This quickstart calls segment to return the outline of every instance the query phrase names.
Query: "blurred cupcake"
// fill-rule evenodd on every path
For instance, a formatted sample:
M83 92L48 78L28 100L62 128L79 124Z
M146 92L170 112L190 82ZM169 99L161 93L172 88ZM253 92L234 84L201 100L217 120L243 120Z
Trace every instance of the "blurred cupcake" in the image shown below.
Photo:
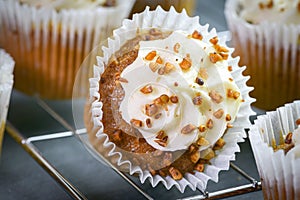
M252 76L248 84L256 86L252 94L258 101L253 105L262 109L271 110L275 108L300 97L300 90L298 89L300 85L300 48L299 44L300 24L300 4L299 0L257 0L253 1L237 0L226 0L225 13L229 29L232 33L232 43L235 49L234 55L239 55L241 64L247 66L245 73Z
M32 0L4 0L0 2L0 47L5 48L14 58L16 62L15 77L15 87L19 90L30 95L38 95L43 98L54 99L67 99L72 97L72 90L76 72L87 55L92 49L111 34L113 29L119 26L122 20L128 16L135 0L124 1L118 0L98 0L94 1L90 0L47 0L42 1Z
M238 142L242 142L245 136L244 128L250 126L249 115L254 114L250 107L252 100L247 93L253 89L246 86L246 82L249 77L244 77L241 72L246 68L237 66L238 60L231 57L232 50L225 45L226 38L219 38L214 28L208 33L208 26L200 26L198 17L191 18L187 16L186 12L177 13L173 7L167 12L158 7L155 11L149 11L148 7L143 13L134 15L132 20L125 20L122 27L114 31L114 38L108 40L108 47L103 48L103 56L97 58L99 64L94 67L94 74L90 81L90 101L85 112L86 124L91 143L95 149L121 170L127 171L131 174L137 173L142 183L148 178L154 188L160 182L168 189L175 186L183 193L187 185L193 190L199 189L204 191L208 180L218 181L219 170L228 170L230 161L235 159L235 152L239 151Z
M4 133L5 125L9 103L11 93L13 85L13 71L15 63L14 61L4 50L0 49L0 154L1 156L2 142Z
M249 137L262 183L263 192L265 199L299 199L300 195L300 171L299 173L300 160L300 101L296 101L290 104L286 104L284 107L277 108L276 111L269 112L265 115L259 116L250 129L249 133Z

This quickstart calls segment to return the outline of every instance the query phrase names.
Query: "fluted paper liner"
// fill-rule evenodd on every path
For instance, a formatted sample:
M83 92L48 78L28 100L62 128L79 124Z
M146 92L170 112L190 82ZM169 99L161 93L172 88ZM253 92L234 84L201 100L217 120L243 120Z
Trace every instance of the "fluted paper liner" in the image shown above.
M299 87L300 77L299 73L300 57L299 40L300 28L300 24L288 24L262 22L261 24L251 24L247 22L239 16L239 2L235 0L227 0L225 7L225 14L229 29L232 33L232 44L236 51L235 53L241 57L241 63L248 66L246 72L251 75L250 84L254 85L255 89L253 95L257 100L256 106L262 109L273 110L276 108L294 100L300 98L300 92ZM276 98L274 98L274 94L276 94Z
M13 85L13 71L15 62L14 61L12 57L4 51L5 50L0 49L0 156L1 154L1 149L4 130L7 115L9 104L12 89Z
M272 141L276 140L276 144L279 144L280 137L294 131L297 127L296 120L300 118L300 101L298 100L286 105L264 115L258 117L255 121L249 132L249 137L259 173L262 180L262 183L265 199L300 199L300 171L299 173L300 159L299 154L300 150L298 146L297 155L288 153L286 155L282 149L275 152L272 147Z
M97 150L109 158L113 157L113 163L122 169L127 169L130 174L138 173L141 183L143 183L148 179L154 188L160 182L168 189L176 186L180 192L184 192L185 188L188 186L193 190L199 189L204 191L208 180L218 181L218 174L220 170L229 170L230 161L235 159L235 152L239 152L238 142L244 141L245 133L244 128L250 127L249 116L255 114L251 109L250 105L254 100L248 94L253 88L246 86L246 82L249 78L241 75L245 67L238 67L239 58L233 58L229 57L229 63L233 68L232 75L241 91L241 95L245 101L242 105L237 115L237 119L233 124L234 128L230 129L224 137L226 144L223 149L217 152L217 156L211 160L211 165L206 165L204 173L196 171L194 174L186 173L183 179L176 181L169 176L165 177L158 175L152 176L150 172L146 170L142 170L140 166L134 166L130 160L124 160L120 151L119 153L115 144L109 141L107 134L103 133L103 125L101 121L102 117L102 102L99 102L100 97L99 90L99 83L101 75L104 70L104 66L112 55L128 40L133 38L137 35L137 30L153 28L157 28L171 30L181 30L192 33L195 30L199 30L204 37L203 40L207 40L217 35L215 28L208 32L208 25L203 26L199 24L199 17L188 17L184 9L181 13L177 13L173 7L167 12L158 7L155 11L149 11L148 7L143 13L134 15L132 20L124 20L122 27L114 31L114 38L108 40L108 47L103 47L104 56L97 58L98 62L98 66L94 66L94 76L90 80L90 97L93 102L91 110L92 120L94 124L94 130L97 131L96 135L97 139L95 139L95 132L89 133L92 138L93 146L96 146ZM225 43L226 39L227 38L220 38L220 43ZM230 49L231 53L234 50Z
M98 7L94 9L70 9L58 11L51 9L42 7L38 8L20 3L20 1L0 1L0 45L8 51L14 58L16 62L15 75L15 88L30 95L38 95L43 98L56 99L71 99L74 80L78 69L83 60L92 49L103 40L112 34L112 30L121 25L122 19L128 16L135 0L118 0L116 7Z

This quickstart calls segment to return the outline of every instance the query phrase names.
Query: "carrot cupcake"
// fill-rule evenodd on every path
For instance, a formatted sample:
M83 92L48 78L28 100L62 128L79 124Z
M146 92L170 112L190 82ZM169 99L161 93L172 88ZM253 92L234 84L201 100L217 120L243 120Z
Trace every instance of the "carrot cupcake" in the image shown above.
M273 110L279 106L296 99L300 98L300 90L298 89L300 85L300 48L299 44L300 24L300 4L299 0L283 0L279 1L269 0L257 0L253 1L237 0L227 0L225 7L225 14L229 29L232 33L232 44L235 49L234 55L239 55L241 64L247 66L245 73L252 76L248 84L256 86L253 95L258 101L253 105L259 108L267 110Z
M130 12L134 0L125 1L117 0L99 0L95 1L89 0L56 0L52 1L22 0L4 0L0 2L0 47L5 48L14 58L16 62L15 77L15 87L19 90L30 95L38 95L43 98L54 99L71 99L73 86L76 73L84 59L92 49L111 34L113 29L119 26L121 22Z
M242 71L246 68L237 66L238 59L230 57L233 50L225 45L226 39L219 37L214 29L208 33L208 26L200 26L198 17L191 18L187 16L186 12L177 13L173 7L168 13L159 7L154 11L149 11L148 7L143 13L134 15L132 20L125 20L122 27L114 31L114 37L108 40L108 47L103 48L103 57L97 57L98 63L94 68L94 74L90 81L90 98L85 114L87 127L91 143L99 153L103 155L121 170L125 170L132 174L137 173L143 183L147 178L154 188L160 181L168 189L175 185L182 193L187 186L194 190L198 188L204 191L208 180L218 181L218 171L229 169L229 162L235 158L234 153L239 151L238 143L245 137L244 128L250 126L249 115L254 114L250 107L252 100L247 93L253 89L246 86L247 77L242 76Z

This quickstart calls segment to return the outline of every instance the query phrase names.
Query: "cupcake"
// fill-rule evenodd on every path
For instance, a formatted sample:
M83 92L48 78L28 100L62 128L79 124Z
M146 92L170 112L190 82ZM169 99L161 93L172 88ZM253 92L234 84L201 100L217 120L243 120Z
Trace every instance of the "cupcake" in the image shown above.
M76 73L84 59L92 49L111 34L113 29L117 27L121 24L122 19L128 16L135 0L124 1L118 0L99 0L95 1L89 0L61 0L47 1L25 0L4 0L0 2L0 46L13 56L16 62L15 77L15 88L29 95L37 95L42 98L53 99L71 99L73 86Z
M263 192L265 199L299 199L300 195L300 171L299 173L300 157L300 101L294 101L293 103L287 104L283 107L277 108L276 111L269 112L265 115L259 116L250 129L249 133L249 137L256 162L261 179Z
M4 50L0 49L0 154L1 156L2 142L4 133L5 125L9 103L11 93L13 85L13 71L15 62L14 61Z
M112 38L108 40L108 46L103 48L103 57L97 57L98 62L94 69L94 73L90 81L90 97L85 110L85 121L89 136L90 142L96 150L119 169L139 176L143 184L147 178L153 187L160 183L164 184L167 189L176 186L182 193L188 185L192 190L200 189L204 192L208 180L218 181L219 170L228 170L230 161L235 159L235 152L239 151L238 142L242 142L245 135L244 128L250 126L249 115L254 114L250 106L253 101L248 94L252 89L245 85L249 77L244 77L242 73L245 67L238 67L238 59L230 57L233 50L225 45L226 38L218 36L215 29L209 32L207 26L199 25L199 17L190 18L185 11L177 13L173 7L167 12L160 7L153 11L149 11L149 6L143 13L134 15L132 20L123 20L123 26L115 30Z
M278 1L266 0L247 1L241 0L227 0L225 7L225 14L229 29L232 33L232 44L235 49L234 55L241 57L240 64L248 66L244 74L252 76L248 84L255 86L255 89L252 94L258 101L253 106L267 110L273 110L277 107L281 106L287 102L300 98L299 84L300 82L299 68L300 64L300 48L299 44L300 24L300 2L297 0L282 0Z

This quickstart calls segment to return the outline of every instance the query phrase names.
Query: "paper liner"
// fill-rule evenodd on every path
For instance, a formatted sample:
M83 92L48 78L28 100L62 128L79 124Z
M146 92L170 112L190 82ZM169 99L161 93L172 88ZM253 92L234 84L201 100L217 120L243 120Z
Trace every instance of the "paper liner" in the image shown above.
M99 102L100 97L99 90L99 83L101 75L104 70L104 63L107 63L110 57L128 40L136 36L137 30L150 28L158 28L170 30L183 30L191 33L195 30L200 31L206 41L217 35L215 28L208 32L208 25L203 26L199 24L199 17L188 17L184 9L181 13L177 13L173 7L167 12L161 9L161 7L157 7L156 11L149 11L148 7L143 13L134 15L132 20L124 20L122 27L114 31L114 39L108 39L108 47L103 47L104 57L97 57L98 62L98 66L94 66L94 76L90 80L90 95L92 103L91 108L91 119L94 124L94 128L89 134L93 145L98 151L109 159L113 157L112 163L125 170L128 169L130 174L138 173L141 183L143 183L148 179L154 188L160 181L168 190L174 186L182 193L188 185L193 190L199 189L203 191L205 190L208 180L218 181L218 174L220 170L229 170L230 161L235 159L235 152L239 152L239 147L237 143L244 141L245 136L244 128L250 127L249 116L255 114L251 109L250 104L255 101L248 94L253 88L246 86L246 82L249 78L242 75L245 68L237 65L239 58L233 58L229 57L229 65L233 65L233 70L232 75L238 86L241 90L241 94L245 102L243 103L237 116L237 120L233 124L234 128L230 129L224 137L226 144L222 150L216 152L217 156L211 160L212 165L207 165L203 173L195 171L195 174L186 173L181 181L174 181L170 176L164 177L158 175L152 176L148 170L142 170L140 166L135 166L128 160L124 160L121 153L118 150L115 144L109 141L107 134L103 133L103 125L101 121L102 117L102 102ZM226 38L222 37L219 42L225 42Z
M4 50L0 49L0 155L1 153L1 149L4 130L7 114L9 103L10 98L13 85L13 71L15 63L12 57L5 52Z
M298 89L300 85L300 75L299 71L300 61L300 52L298 36L300 33L300 25L288 25L276 23L270 23L264 22L258 25L254 25L247 23L244 19L240 18L238 13L239 11L238 1L234 0L227 0L225 7L225 14L229 28L232 33L232 43L235 50L235 55L239 55L241 58L241 64L247 66L246 74L252 75L249 84L255 86L255 89L252 94L258 100L254 105L262 109L273 110L277 107L294 100L300 98L300 90ZM274 94L276 94L276 98L274 98Z
M75 75L83 60L92 49L103 40L112 34L112 30L121 25L121 20L128 16L135 0L130 0L126 1L118 0L116 7L100 7L93 9L87 9L75 10L73 9L57 11L53 9L43 8L37 8L26 4L22 4L18 1L0 1L0 45L4 48L14 57L16 62L15 77L15 87L20 90L30 95L37 94L43 98L58 99L71 98Z
M299 170L300 162L300 157L290 154L285 155L283 150L273 151L272 142L275 138L276 144L279 144L279 139L281 134L286 134L295 130L296 126L295 121L300 118L300 102L299 100L276 109L276 111L269 112L265 115L259 116L250 129L249 133L249 137L259 173L262 180L262 183L265 199L300 199L300 174Z

